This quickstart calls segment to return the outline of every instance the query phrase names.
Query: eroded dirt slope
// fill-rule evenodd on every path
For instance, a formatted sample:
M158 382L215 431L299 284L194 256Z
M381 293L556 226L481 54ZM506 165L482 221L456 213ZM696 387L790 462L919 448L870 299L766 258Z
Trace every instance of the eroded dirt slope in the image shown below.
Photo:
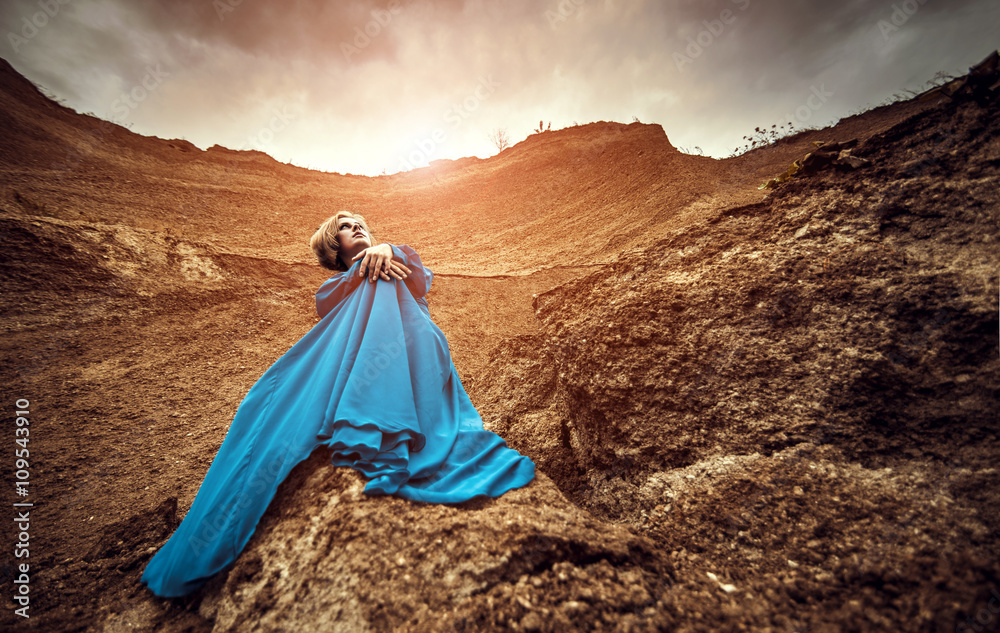
M371 178L319 173L276 163L265 155L142 137L52 104L5 64L0 64L2 297L4 395L32 400L32 619L13 623L23 630L287 630L468 630L620 630L950 630L985 606L997 582L996 423L997 154L996 99L914 101L881 108L726 161L681 155L657 125L599 123L539 134L488 160L466 159L394 176ZM241 400L255 380L314 323L313 291L325 277L305 245L318 223L340 207L363 211L385 240L411 244L437 274L430 300L470 394L489 425L539 464L539 480L498 500L446 508L361 496L359 478L316 455L294 471L231 573L185 601L158 601L137 583L142 567L185 514ZM822 171L763 194L756 186L813 148L812 141L854 140L870 165L855 172ZM3 582L10 588L13 569L3 560Z
M857 171L826 171L792 180L758 204L738 207L674 233L654 246L629 252L599 271L538 296L535 305L543 333L511 339L495 351L486 371L474 380L484 391L487 417L514 447L531 453L570 498L602 517L632 524L688 569L711 568L746 594L766 595L811 631L824 622L838 629L925 630L958 620L954 606L985 597L1000 571L997 451L1000 393L997 304L1000 215L1000 132L996 102L984 107L973 102L944 105L867 140L853 151L871 164ZM745 612L734 618L754 627L768 624Z

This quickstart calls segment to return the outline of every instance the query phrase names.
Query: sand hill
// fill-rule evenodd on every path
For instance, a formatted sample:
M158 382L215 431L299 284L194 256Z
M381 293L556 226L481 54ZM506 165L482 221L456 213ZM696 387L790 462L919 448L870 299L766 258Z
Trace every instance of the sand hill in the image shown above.
M995 631L1000 617L988 608L1000 584L997 314L1000 158L996 59L968 77L921 99L895 103L724 161L682 154L659 125L597 123L537 134L491 158L444 161L407 173L373 178L316 172L276 162L265 154L146 137L54 104L4 62L0 66L3 382L7 401L31 399L32 618L1 617L21 630L336 631L953 630L985 611ZM325 278L306 243L320 221L342 207L364 213L383 240L412 245L436 275L429 299L433 316L449 338L455 363L486 423L539 465L538 480L497 500L444 508L362 495L362 478L315 455L291 475L233 569L187 600L160 601L137 583L142 567L184 516L242 398L260 375L316 322L313 293ZM757 187L812 151L805 170L771 190ZM15 479L10 459L0 467L7 482Z

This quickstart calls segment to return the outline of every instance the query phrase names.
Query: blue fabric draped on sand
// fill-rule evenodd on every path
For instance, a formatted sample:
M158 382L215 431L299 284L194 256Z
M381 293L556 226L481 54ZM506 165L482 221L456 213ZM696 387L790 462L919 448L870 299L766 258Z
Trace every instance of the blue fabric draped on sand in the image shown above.
M530 482L535 475L532 461L506 446L502 438L484 429L482 420L462 386L451 359L445 336L431 320L424 297L431 285L432 273L423 267L417 254L407 246L393 246L394 255L413 271L405 281L369 283L357 276L358 264L326 281L315 295L321 321L265 372L241 403L224 440L183 522L145 568L142 579L155 594L169 598L189 594L234 560L247 543L278 488L292 468L322 444L334 449L333 464L351 466L371 478L364 490L370 494L392 494L421 502L456 503L482 496L495 497Z

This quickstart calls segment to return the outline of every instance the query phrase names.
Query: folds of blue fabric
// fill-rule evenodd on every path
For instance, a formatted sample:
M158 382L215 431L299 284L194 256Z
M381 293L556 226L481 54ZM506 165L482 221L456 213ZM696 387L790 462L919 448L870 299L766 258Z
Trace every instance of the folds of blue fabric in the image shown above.
M456 434L447 453L432 456L419 454L411 457L411 467L418 474L394 491L396 495L416 501L435 503L457 503L482 496L497 497L510 490L526 485L534 478L534 464L530 459L507 447L505 441L494 433L484 430L482 420L465 391L452 364L451 371L441 398L442 415L457 422Z
M508 448L500 437L483 429L482 421L465 392L452 363L444 335L431 320L425 302L414 299L412 284L356 281L356 267L324 284L316 300L323 319L263 374L244 399L188 513L174 534L148 564L141 579L158 595L170 597L188 594L234 560L248 541L283 479L321 443L333 448L333 464L351 466L372 479L365 488L369 494L394 494L417 501L453 504L483 495L494 496L529 483L535 474L532 461ZM424 271L416 254L408 249L408 265L421 271L429 289L430 271Z
M306 458L318 444L317 436L330 400L343 385L353 359L344 331L354 324L330 314L280 358L252 387L238 409L227 434L183 522L146 567L142 579L158 595L169 597L184 595L196 589L233 560L246 544L280 484L295 465Z

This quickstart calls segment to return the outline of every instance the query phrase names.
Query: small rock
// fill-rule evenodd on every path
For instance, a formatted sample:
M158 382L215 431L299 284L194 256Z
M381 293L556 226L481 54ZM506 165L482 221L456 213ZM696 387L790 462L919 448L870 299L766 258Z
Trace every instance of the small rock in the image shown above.
M716 582L723 591L727 593L731 593L737 590L737 587L731 584L724 583L720 581L716 574L710 572L706 572L707 576L712 580Z
M572 600L564 602L560 605L561 609L567 613L567 615L574 615L579 613L585 610L587 605L584 603Z
M542 620L538 613L534 612L530 612L522 618L520 624L524 631L540 631L543 625Z

